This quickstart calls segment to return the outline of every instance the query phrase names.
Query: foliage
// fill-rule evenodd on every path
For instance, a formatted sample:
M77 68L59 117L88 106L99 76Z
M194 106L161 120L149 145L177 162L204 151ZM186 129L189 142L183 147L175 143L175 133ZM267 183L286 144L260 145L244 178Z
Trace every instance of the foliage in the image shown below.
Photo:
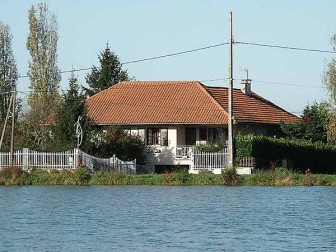
M47 126L46 126L48 118L57 106L59 99L59 95L58 90L61 77L60 72L57 66L57 45L58 37L56 16L53 14L49 14L48 6L44 2L37 5L37 9L33 5L29 11L29 33L26 45L31 57L29 63L28 75L30 80L30 87L32 91L29 96L28 101L30 108L27 121L28 129L27 134L30 134L27 139L33 141L29 144L32 146L36 146L40 149L44 149L48 138L49 130Z
M282 168L276 168L275 170L261 171L258 172L249 176L249 177L245 176L244 179L245 178L244 184L248 185L269 186L291 186L304 185L304 176L301 174L299 174L290 170Z
M130 80L127 71L122 69L122 65L119 60L118 56L111 50L107 43L105 50L101 52L98 56L100 64L100 67L93 66L91 72L86 77L86 81L90 88L83 88L88 96L91 96L116 84L122 81L126 81Z
M0 172L0 185L223 185L223 175L216 175L208 172L197 174L189 174L185 171L180 171L177 173L167 173L165 179L162 174L128 175L119 171L113 170L106 172L99 172L95 174L87 174L83 168L79 168L74 171L64 170L52 170L34 169L28 172L16 167L2 169ZM278 168L273 171L260 171L251 175L243 175L238 177L239 185L279 186L336 186L336 175L328 175L305 173L307 174L298 173L282 168ZM237 175L232 171L227 170L228 179L226 185L232 185L233 178Z
M73 184L78 185L86 185L88 182L90 178L90 176L83 167L78 167L73 173Z
M328 116L328 107L326 103L322 103L318 104L316 102L311 105L307 105L303 111L303 116L295 122L290 124L286 124L282 122L280 124L281 129L284 134L286 138L293 139L301 139L313 142L320 142L327 143L327 138Z
M0 92L1 90L0 97L0 123L5 119L7 110L8 110L9 102L11 94L9 92L16 86L18 78L18 73L17 68L12 49L12 39L13 37L10 32L10 26L6 25L0 21L0 49L1 47L0 54Z
M55 117L55 122L52 128L52 132L53 140L54 144L53 149L61 150L62 151L67 150L73 148L77 146L77 139L74 125L77 121L79 116L81 117L80 123L82 128L83 134L83 141L81 147L82 150L87 150L90 145L90 137L91 127L86 108L85 103L85 97L80 93L80 89L77 79L72 72L69 81L69 87L68 91L63 93L61 102L59 106L56 110Z
M324 74L324 79L323 77L324 82L329 92L331 100L334 104L336 101L336 59L333 58L327 65L327 68ZM334 51L336 51L335 49L336 41L336 34L331 38L331 42L334 46Z
M314 143L301 140L277 139L264 136L259 136L248 135L244 136L237 136L235 139L235 152L237 157L256 157L256 166L262 168L269 166L269 163L287 158L293 162L293 168L303 172L309 169L314 173L324 173L331 174L336 173L336 147L318 142Z
M236 186L240 184L240 176L238 175L235 167L231 167L224 169L221 171L221 175L223 180L224 185L229 186Z
M336 144L336 60L334 57L327 65L325 70L324 75L323 81L329 93L330 97L329 109L328 114L328 125L327 130L328 142L331 144ZM334 45L333 50L336 51L335 49L336 41L336 33L331 39L331 43Z
M196 147L197 150L204 152L218 152L222 150L226 147L226 139L223 138L213 142L209 142L208 144L204 144L198 145Z
M115 127L111 126L105 131L98 133L100 139L97 144L95 154L102 157L110 157L116 155L119 159L124 160L131 160L136 159L138 164L142 164L145 162L144 151L145 146L143 142L139 136L127 134L121 127Z
M108 172L99 172L93 176L90 182L93 185L123 185L127 184L127 178L128 176L124 173L119 171L113 170L112 170Z
M167 172L161 174L162 178L162 182L163 184L176 185L185 185L187 184L190 177L190 174L189 174L187 169L180 169L176 172L171 173Z

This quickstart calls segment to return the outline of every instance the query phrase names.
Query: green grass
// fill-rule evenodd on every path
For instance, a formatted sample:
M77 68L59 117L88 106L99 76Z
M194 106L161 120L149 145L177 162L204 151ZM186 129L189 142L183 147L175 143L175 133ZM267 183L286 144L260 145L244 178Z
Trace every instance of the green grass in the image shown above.
M50 171L35 169L28 173L18 168L11 168L0 170L0 185L8 186L19 185L159 185L182 186L195 185L199 186L208 185L223 185L262 186L336 186L336 175L314 174L302 174L281 168L276 169L273 171L263 171L250 175L237 175L235 169L228 169L223 171L221 175L215 175L210 172L203 172L197 175L189 174L185 169L177 172L160 174L146 174L128 175L117 171L101 172L91 175L87 174L84 169L80 168L72 172L68 171L62 171L52 170Z

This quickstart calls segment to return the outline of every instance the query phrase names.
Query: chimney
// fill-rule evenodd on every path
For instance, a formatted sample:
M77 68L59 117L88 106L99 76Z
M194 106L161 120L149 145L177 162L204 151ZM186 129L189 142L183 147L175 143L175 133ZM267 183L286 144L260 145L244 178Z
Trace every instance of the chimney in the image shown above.
M252 94L251 87L251 81L253 80L249 79L245 79L241 80L241 91L245 94L250 96Z

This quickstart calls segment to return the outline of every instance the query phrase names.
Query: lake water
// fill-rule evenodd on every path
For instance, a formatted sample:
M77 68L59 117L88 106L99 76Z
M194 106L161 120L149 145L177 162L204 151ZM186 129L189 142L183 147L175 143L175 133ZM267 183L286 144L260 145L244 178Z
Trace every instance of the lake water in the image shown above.
M187 187L137 186L94 186L86 187L54 186L40 187L28 186L24 187L0 187L0 251L336 251L336 188L326 187L223 187L217 186Z

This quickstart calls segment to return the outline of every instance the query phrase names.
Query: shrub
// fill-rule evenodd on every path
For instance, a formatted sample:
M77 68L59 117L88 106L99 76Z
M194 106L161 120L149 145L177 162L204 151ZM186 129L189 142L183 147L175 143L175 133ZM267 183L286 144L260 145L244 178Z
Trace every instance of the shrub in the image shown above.
M0 175L0 179L10 179L15 178L13 179L20 177L24 172L21 168L13 166L11 167L5 168L1 170Z
M126 185L131 183L129 176L128 176L124 173L117 170L111 170L109 171L105 171L99 172L92 176L90 182L90 184L97 185Z
M169 176L169 181L171 184L178 185L183 185L187 184L190 175L187 169L181 169L176 172L171 174L170 178Z
M105 133L101 133L101 141L97 145L95 150L95 154L102 157L111 157L115 155L120 159L125 161L126 160L130 161L136 159L138 164L145 164L144 146L145 147L144 143L139 136L127 134L122 128L118 127L109 127Z
M205 144L197 145L196 148L198 150L204 152L218 152L222 150L226 147L226 139L222 138L224 139L219 139L218 141L207 143L209 144Z
M248 135L246 136L237 136L235 139L235 151L236 157L254 157L256 160L256 167L261 168L270 167L270 164L286 158L291 160L293 163L293 168L303 173L303 172L309 168L314 173L327 173L331 174L336 173L336 147L320 143L313 143L301 140L276 139L268 137Z
M90 176L83 167L76 168L72 175L73 180L74 184L79 185L86 185L88 182L90 178Z
M227 168L222 170L221 173L224 185L231 186L235 186L240 184L240 176L238 175L235 167L230 167L232 168Z
M0 171L0 184L5 185L27 185L31 183L30 181L28 172L25 171L18 167L14 166L12 167L5 168Z

